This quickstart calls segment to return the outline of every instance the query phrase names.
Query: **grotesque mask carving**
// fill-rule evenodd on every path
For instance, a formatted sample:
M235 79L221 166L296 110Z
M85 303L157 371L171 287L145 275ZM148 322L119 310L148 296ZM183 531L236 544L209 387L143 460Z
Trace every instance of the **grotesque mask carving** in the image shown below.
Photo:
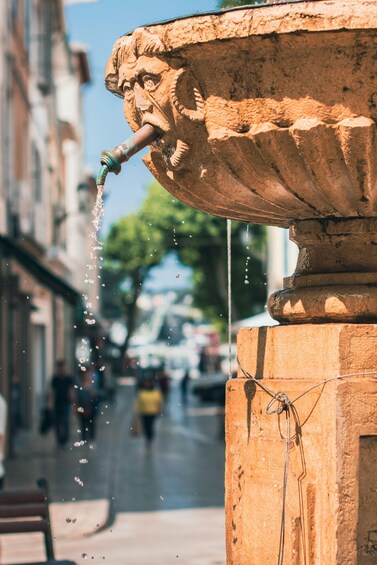
M161 138L154 144L161 152L169 171L174 171L183 168L190 152L188 140L192 135L191 129L204 122L204 101L195 77L180 58L169 56L160 38L142 28L130 37L121 38L115 46L106 74L107 88L124 98L124 111L126 119L134 130L147 123L152 125L161 132Z
M341 7L337 18L327 18L319 3L288 8L282 5L263 8L263 13L257 8L226 12L220 16L203 15L138 29L117 41L106 71L107 88L124 99L124 113L129 124L135 131L148 122L162 134L144 160L158 181L178 198L195 207L222 216L287 227L291 220L324 217L376 216L377 204L374 158L377 143L375 106L372 102L377 86L375 67L375 30L370 36L370 1L367 11L359 10L356 19L353 0ZM309 21L307 11L318 10L317 16ZM297 10L298 16L291 17L291 9ZM335 78L333 68L342 69ZM345 35L338 30L349 29Z

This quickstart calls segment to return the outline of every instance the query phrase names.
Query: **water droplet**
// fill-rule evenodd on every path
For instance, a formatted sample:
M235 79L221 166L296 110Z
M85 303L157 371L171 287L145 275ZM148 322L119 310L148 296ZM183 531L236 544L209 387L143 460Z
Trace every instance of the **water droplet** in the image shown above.
M89 556L85 553L82 553L81 556L82 559L87 559L88 557Z
M78 441L74 443L74 447L80 447L84 445L86 443L82 440L80 441Z

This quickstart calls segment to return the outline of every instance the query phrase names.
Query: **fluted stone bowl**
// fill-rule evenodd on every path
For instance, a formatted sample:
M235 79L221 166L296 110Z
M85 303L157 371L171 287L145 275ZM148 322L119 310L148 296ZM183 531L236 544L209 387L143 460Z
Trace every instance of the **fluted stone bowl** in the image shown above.
M353 0L335 1L315 1L247 7L215 14L198 15L136 29L116 42L106 69L106 88L123 98L126 119L135 131L146 122L154 125L162 135L153 144L145 162L158 181L177 198L194 207L215 215L252 222L286 227L301 221L317 220L317 228L321 234L329 222L377 217L377 0ZM314 315L287 316L280 310L272 314L282 321L311 321ZM334 319L353 319L355 315L349 312ZM327 312L315 316L316 321L330 318ZM303 275L298 267L296 278Z

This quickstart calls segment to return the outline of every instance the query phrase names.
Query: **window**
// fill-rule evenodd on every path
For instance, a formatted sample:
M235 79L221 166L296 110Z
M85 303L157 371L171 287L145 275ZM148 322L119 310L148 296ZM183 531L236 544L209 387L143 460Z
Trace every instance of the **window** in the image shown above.
M37 70L39 78L38 83L39 88L44 95L48 94L51 88L52 74L52 8L50 2L42 2L39 7L38 14L38 51Z
M12 6L11 4L12 14L12 18L14 22L16 20L18 16L19 6L19 1L17 0L12 0Z
M31 44L31 32L32 10L32 0L24 0L24 38L23 36L24 42L24 46L27 53L29 53Z
M42 193L41 170L41 163L40 154L35 144L33 142L32 149L32 158L31 181L31 186L33 197L36 202L41 202L42 198Z

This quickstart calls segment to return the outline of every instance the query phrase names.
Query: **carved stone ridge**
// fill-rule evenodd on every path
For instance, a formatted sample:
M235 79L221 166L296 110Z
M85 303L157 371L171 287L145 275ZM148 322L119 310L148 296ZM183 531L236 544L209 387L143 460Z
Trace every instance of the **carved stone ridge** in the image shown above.
M318 1L232 11L219 15L202 15L137 29L116 42L106 70L106 84L111 91L124 98L125 117L134 130L149 122L162 133L144 161L155 176L171 193L190 205L216 215L260 223L288 226L290 221L330 217L372 217L377 215L376 123L377 119L377 2L373 0L346 0L338 2Z

